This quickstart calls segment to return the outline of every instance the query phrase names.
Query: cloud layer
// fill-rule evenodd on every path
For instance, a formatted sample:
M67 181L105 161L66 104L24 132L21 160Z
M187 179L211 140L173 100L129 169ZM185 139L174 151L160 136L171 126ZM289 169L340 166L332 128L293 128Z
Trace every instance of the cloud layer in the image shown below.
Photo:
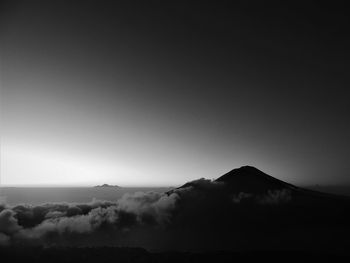
M224 183L219 183L204 179L200 179L189 183L182 187L166 193L144 192L138 192L131 194L126 194L116 202L97 200L82 204L76 203L50 203L34 206L24 204L11 207L4 204L0 205L0 245L26 245L30 244L47 245L133 245L137 242L145 242L150 245L150 238L156 239L171 233L175 236L180 228L196 229L200 226L214 222L223 223L220 227L225 228L228 221L220 221L224 214L226 218L236 218L239 211L234 209L239 205L250 203L257 205L268 205L285 204L291 200L291 194L288 190L270 191L265 195L258 196L248 193L241 193L234 195L227 192ZM139 243L135 245L143 245Z
M96 232L103 231L107 228L113 231L121 232L128 231L135 226L153 226L160 227L170 222L172 210L174 210L176 201L179 197L177 193L173 193L169 195L150 192L148 193L139 192L132 194L126 194L116 202L94 200L90 203L82 204L55 203L36 206L24 205L19 205L12 207L8 207L5 205L0 206L0 244L9 244L10 241L15 242L23 242L31 240L44 241L50 236L66 236L84 234L93 234Z

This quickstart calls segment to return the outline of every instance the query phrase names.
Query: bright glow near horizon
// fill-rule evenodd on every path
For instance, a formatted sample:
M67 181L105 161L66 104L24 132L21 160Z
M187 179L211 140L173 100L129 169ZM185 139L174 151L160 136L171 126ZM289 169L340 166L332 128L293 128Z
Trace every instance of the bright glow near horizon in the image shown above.
M157 187L178 186L186 182L202 177L211 178L215 178L228 171L228 168L219 169L213 166L212 169L201 170L198 162L181 166L174 161L173 169L168 170L170 159L165 163L155 161L151 163L152 156L145 156L143 160L140 159L130 162L120 154L111 157L99 156L84 152L77 152L61 149L29 144L19 143L15 143L11 140L5 141L3 139L1 146L1 185L6 186L92 186L107 183L107 184L118 185L126 187ZM180 163L185 162L180 159Z
M128 177L136 175L137 172L125 167L121 164L113 164L103 161L91 158L83 157L73 154L69 155L65 153L54 152L47 149L12 145L2 146L1 157L1 172L3 185L39 185L43 186L56 185L72 185L89 186L103 182L112 183L133 183L129 181L125 182L122 175Z
M187 13L182 5L174 5L164 13L161 7L154 9L156 16L151 15L142 8L116 6L107 4L65 5L58 1L22 1L28 4L9 4L1 17L1 71L0 92L1 180L3 185L91 185L108 183L124 186L176 186L202 177L212 179L242 165L251 165L285 182L304 184L349 184L350 152L349 89L347 71L344 62L348 53L346 41L335 41L336 36L325 39L326 34L301 33L297 30L281 30L281 24L271 22L267 15L265 34L260 34L264 22L237 8L236 15L229 10L213 10L222 17L193 15L192 9ZM276 41L276 31L281 39L294 41ZM336 27L329 27L332 36ZM277 44L272 49L270 43Z

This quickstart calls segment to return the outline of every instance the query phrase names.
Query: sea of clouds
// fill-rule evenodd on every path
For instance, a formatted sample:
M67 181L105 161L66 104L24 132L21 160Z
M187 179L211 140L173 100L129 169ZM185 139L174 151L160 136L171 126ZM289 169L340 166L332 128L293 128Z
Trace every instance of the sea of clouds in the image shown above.
M203 211L209 215L208 217L199 216L195 220L202 221L221 213L219 209L234 209L239 205L248 203L258 205L278 205L290 202L291 198L291 192L285 189L267 192L263 195L256 195L249 193L228 194L225 190L225 183L219 183L209 180L201 179L189 183L187 186L164 193L146 192L127 193L116 201L96 200L86 203L48 203L37 205L20 204L13 206L6 205L6 200L2 200L0 207L0 245L74 245L82 246L107 245L133 245L133 239L142 240L145 236L160 235L164 231L173 227L180 218L186 218L186 214L196 214L196 209ZM214 209L216 214L211 213Z

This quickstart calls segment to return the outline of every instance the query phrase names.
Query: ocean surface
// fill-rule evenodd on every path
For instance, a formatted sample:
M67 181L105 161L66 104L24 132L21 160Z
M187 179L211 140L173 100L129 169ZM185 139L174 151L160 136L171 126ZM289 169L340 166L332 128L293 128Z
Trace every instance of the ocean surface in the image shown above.
M0 187L0 200L7 203L8 205L25 204L36 205L40 204L57 202L80 203L86 203L92 201L94 198L100 200L116 201L117 200L127 193L144 192L165 192L171 189L170 187L166 188L162 187L156 188L120 187Z

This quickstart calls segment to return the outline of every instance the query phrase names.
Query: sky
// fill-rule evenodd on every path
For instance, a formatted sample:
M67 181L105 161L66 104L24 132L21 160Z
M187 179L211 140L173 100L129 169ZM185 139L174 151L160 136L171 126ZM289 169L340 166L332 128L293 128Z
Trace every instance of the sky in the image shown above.
M0 26L1 84L0 97L1 119L1 184L6 185L75 185L86 186L105 183L127 186L175 186L199 178L215 178L232 169L245 165L251 165L279 179L296 184L350 184L350 151L349 56L350 39L347 33L349 14L344 6L333 4L259 4L249 3L232 5L231 1L216 2L158 1L2 1L0 8Z

